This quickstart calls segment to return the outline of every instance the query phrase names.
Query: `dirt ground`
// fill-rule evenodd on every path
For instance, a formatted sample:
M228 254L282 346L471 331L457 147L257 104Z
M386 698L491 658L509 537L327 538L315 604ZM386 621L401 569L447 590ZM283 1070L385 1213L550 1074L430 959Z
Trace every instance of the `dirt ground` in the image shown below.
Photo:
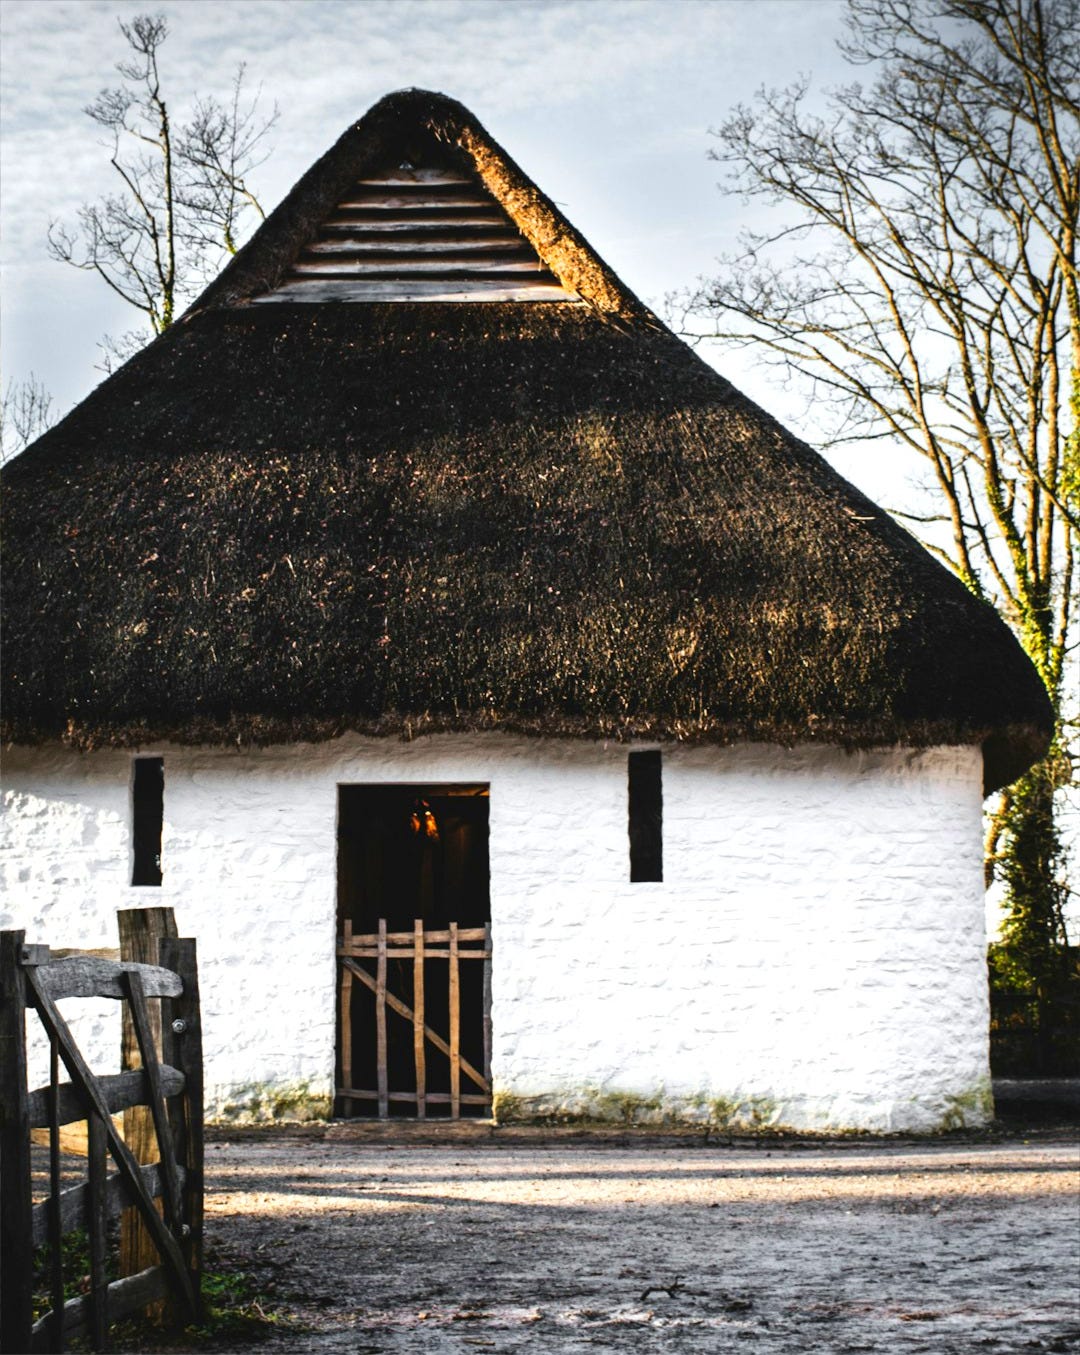
M480 1350L571 1355L581 1352L871 1352L981 1353L1080 1351L1080 1150L1074 1135L1015 1136L1003 1141L806 1144L750 1143L482 1135L422 1141L368 1135L347 1124L320 1128L238 1133L207 1145L207 1238L216 1255L252 1274L283 1319L259 1349L268 1351L459 1355Z

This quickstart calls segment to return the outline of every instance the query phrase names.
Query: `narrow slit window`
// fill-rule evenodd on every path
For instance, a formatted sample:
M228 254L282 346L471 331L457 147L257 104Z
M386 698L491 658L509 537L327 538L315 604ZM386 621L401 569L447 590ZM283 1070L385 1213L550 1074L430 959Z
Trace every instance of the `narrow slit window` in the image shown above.
M139 757L134 760L132 793L133 829L133 861L132 884L136 886L160 886L162 882L161 856L163 821L163 757Z
M630 882L663 882L662 801L662 782L661 753L657 751L630 752L628 759L628 787L630 870Z

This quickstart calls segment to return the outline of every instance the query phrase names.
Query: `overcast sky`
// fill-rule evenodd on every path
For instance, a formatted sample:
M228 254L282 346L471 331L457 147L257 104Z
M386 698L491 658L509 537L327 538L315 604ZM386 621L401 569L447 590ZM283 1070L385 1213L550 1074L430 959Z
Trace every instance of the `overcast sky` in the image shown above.
M237 63L246 62L249 82L281 110L272 156L255 178L264 206L273 207L305 170L378 98L397 87L416 86L442 91L463 101L640 297L660 309L666 295L710 271L718 255L733 248L747 209L717 188L718 166L707 158L711 128L763 84L785 84L803 72L825 87L846 74L835 48L843 11L839 0L193 0L154 6L123 0L1 0L0 131L3 374L5 381L35 372L65 411L99 381L97 340L139 324L136 313L111 296L102 281L48 259L44 242L50 220L72 221L80 204L115 189L100 133L82 111L104 85L117 82L113 67L125 52L117 21L154 9L166 14L171 30L162 58L166 93L176 117L197 93L226 96ZM741 358L719 362L732 379L782 418L787 400Z

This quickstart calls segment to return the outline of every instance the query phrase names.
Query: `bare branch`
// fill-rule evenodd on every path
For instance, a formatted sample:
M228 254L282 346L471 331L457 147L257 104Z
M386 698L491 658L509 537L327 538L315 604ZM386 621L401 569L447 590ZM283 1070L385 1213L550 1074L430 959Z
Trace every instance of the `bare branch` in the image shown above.
M260 93L244 98L244 66L238 68L228 100L197 98L190 121L175 126L164 94L158 58L169 31L163 15L142 15L118 24L130 54L116 68L124 84L102 90L84 111L107 135L111 165L122 190L80 210L76 229L53 222L48 233L49 251L54 259L96 274L118 295L144 314L153 334L167 329L181 308L238 247L248 215L262 220L263 212L249 179L268 154L267 138L278 116L276 106L268 117L259 112ZM115 363L119 350L108 338L103 345L107 363Z
M56 412L51 394L33 372L22 381L9 381L0 398L0 462L7 461L50 427L56 420Z

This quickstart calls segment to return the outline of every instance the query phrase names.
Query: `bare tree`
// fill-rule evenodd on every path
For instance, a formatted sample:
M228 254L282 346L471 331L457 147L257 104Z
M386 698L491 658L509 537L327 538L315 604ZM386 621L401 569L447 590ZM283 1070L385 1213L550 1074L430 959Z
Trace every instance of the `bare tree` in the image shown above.
M1078 725L1074 665L1077 652L1080 530L1080 292L1076 275L1080 173L1080 0L849 0L844 55L877 78L835 90L825 117L807 111L807 83L760 93L753 107L738 106L716 133L715 157L744 196L793 209L793 217L772 231L745 235L742 252L689 298L695 330L753 351L807 388L828 444L883 442L917 460L932 491L930 512L906 517L974 593L991 600L1011 624L1042 677L1058 718L1052 754L1004 795L988 829L988 871L1000 870L1009 896L1004 948L1015 979L1041 1002L1060 980L1069 882L1055 815L1056 791L1075 781Z
M245 106L243 90L245 67L242 63L236 70L230 101L225 105L212 98L198 99L192 118L181 131L176 150L186 173L178 193L191 246L218 264L221 250L231 255L236 253L242 216L250 208L260 220L265 219L263 210L247 178L266 158L262 145L277 116L277 108L269 118L261 118L258 112L259 91Z
M56 414L52 397L44 386L32 372L27 378L19 381L9 381L0 398L0 463L5 462L20 451L55 422Z
M124 84L103 90L84 111L107 134L112 168L120 181L118 191L80 208L75 229L53 222L49 230L49 249L53 258L99 275L116 294L145 315L153 334L162 333L176 317L178 310L236 249L244 215L250 210L260 218L264 215L248 179L267 156L266 139L278 116L276 107L267 117L258 112L259 95L244 99L244 66L238 68L229 100L225 104L212 97L197 100L191 119L174 127L162 87L158 56L169 31L162 15L141 15L119 25L132 55L116 66ZM145 343L146 332L135 331L102 341L108 369Z

